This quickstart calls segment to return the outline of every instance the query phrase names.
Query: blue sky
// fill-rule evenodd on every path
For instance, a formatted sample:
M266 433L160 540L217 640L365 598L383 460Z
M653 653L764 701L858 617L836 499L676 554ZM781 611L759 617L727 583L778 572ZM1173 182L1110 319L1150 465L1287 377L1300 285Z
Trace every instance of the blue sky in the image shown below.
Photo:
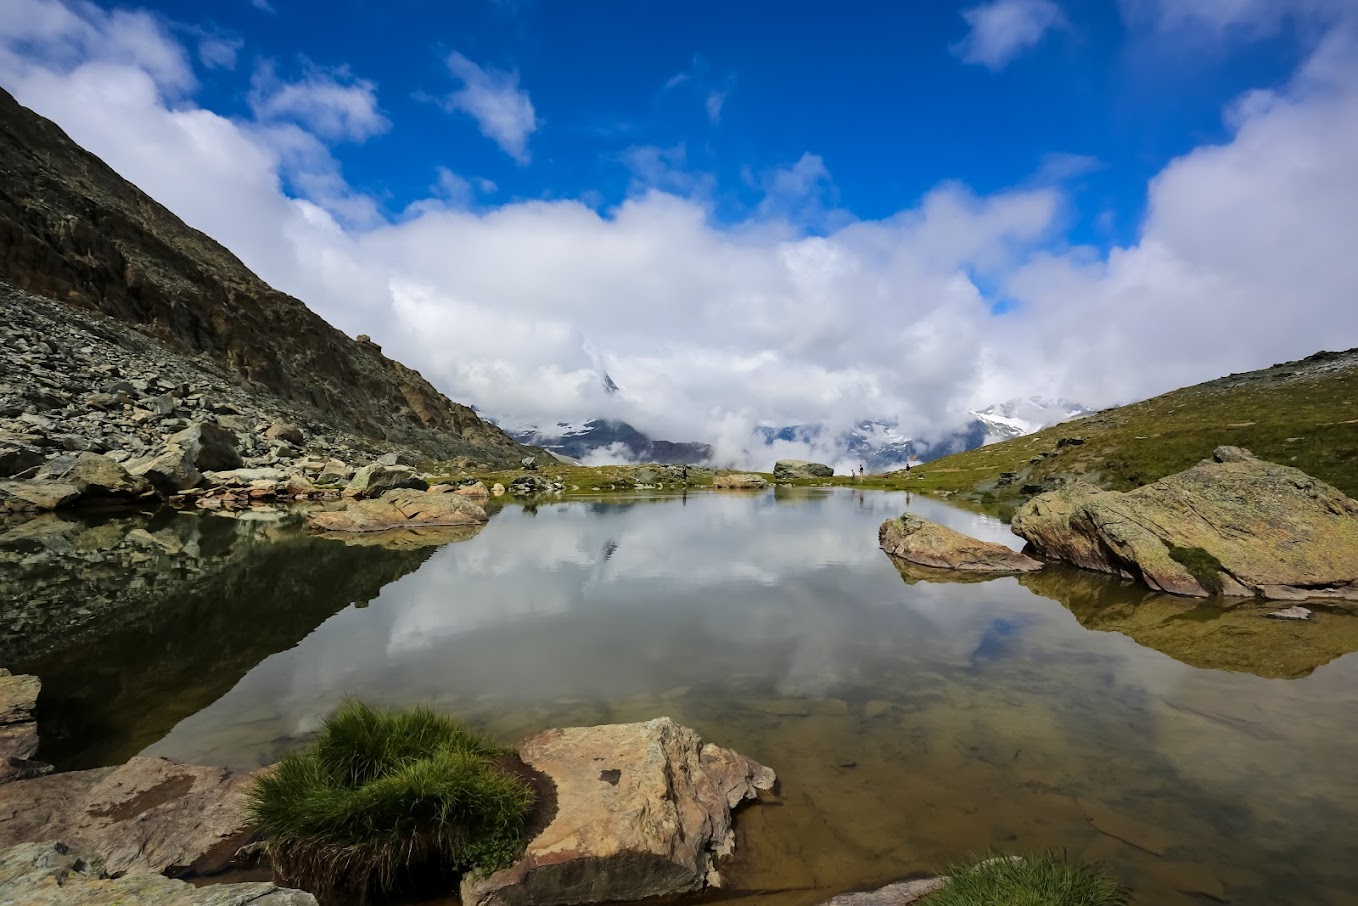
M235 67L204 71L199 103L248 117L251 80L263 64L285 81L322 71L372 83L389 128L365 141L338 144L334 150L351 185L381 199L388 217L428 194L441 166L466 178L494 181L497 190L477 195L484 205L525 198L583 198L598 206L619 203L633 186L635 149L654 146L681 169L709 176L717 218L734 223L750 215L765 196L763 177L809 153L820 157L832 181L826 199L861 219L881 218L908 206L942 180L960 180L982 194L1037 180L1060 178L1069 184L1071 238L1098 243L1131 238L1142 213L1148 179L1176 155L1226 137L1222 106L1245 90L1283 81L1312 47L1318 34L1304 22L1290 21L1267 36L1222 47L1212 35L1167 32L1151 18L1129 19L1115 3L1067 3L1037 43L995 63L964 62L970 3L876 2L834 12L823 3L660 3L568 4L537 2L273 2L267 5L235 0L193 26L238 45ZM515 74L537 120L519 161L482 134L474 117L450 113L438 103L460 84L446 62L456 52L484 69ZM183 3L147 4L174 21Z
M620 417L659 437L708 440L737 459L759 425L891 419L916 436L936 435L965 421L968 408L1036 392L1104 406L1328 348L1358 346L1358 13L1352 0L903 0L875 3L611 3L228 0L218 3L0 0L0 83L191 224L224 243L269 282L299 297L347 333L368 333L447 392L511 423ZM602 392L603 369L623 388L615 397Z

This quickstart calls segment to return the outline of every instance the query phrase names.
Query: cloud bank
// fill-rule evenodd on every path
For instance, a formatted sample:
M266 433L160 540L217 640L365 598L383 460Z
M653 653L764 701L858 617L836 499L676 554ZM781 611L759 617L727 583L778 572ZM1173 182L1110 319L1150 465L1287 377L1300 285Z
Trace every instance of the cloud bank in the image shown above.
M604 210L577 200L524 200L494 206L450 169L428 174L432 192L393 221L346 183L327 143L370 136L384 122L373 85L349 73L317 73L298 82L268 82L252 119L231 119L195 104L192 56L165 25L151 15L48 0L13 0L23 8L0 22L0 83L194 226L223 242L271 284L294 294L349 334L367 333L450 395L515 424L624 419L656 438L707 441L732 462L755 449L755 425L824 422L832 431L863 418L897 419L904 431L926 438L960 426L968 408L1034 392L1094 405L1124 402L1216 376L1358 342L1358 258L1351 253L1358 203L1358 43L1351 21L1327 19L1325 38L1286 86L1241 97L1224 112L1231 138L1174 159L1147 186L1148 214L1134 243L1105 250L1072 246L1062 238L1070 200L1059 183L980 194L959 183L941 183L909 207L881 220L859 220L834 206L833 175L813 150L784 170L751 176L767 199L741 223L718 223L702 191L679 179L638 180L628 200ZM505 119L468 97L485 130L512 155L524 154L537 117L515 77L487 72L461 57L466 90L509 99ZM622 389L612 396L602 389L601 366ZM682 154L646 162L682 168Z

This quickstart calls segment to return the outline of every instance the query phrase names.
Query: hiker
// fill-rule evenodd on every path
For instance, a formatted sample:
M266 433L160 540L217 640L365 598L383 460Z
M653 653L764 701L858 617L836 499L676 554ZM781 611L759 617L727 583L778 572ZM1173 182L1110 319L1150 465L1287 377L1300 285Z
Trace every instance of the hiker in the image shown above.
M864 465L860 463L858 473L860 480L864 475Z

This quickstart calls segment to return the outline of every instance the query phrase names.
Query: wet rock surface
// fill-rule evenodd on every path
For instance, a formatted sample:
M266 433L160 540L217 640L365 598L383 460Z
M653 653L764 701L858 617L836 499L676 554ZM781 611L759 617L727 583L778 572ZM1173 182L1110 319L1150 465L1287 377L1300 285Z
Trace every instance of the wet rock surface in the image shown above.
M0 902L37 906L168 906L316 906L316 899L305 892L278 887L271 883L241 883L196 888L185 882L148 872L132 872L113 878L102 859L92 851L58 842L20 844L0 852Z
M509 868L486 877L471 877L463 881L460 898L465 906L540 906L638 900L699 890L720 884L716 860L733 852L732 808L774 787L774 772L732 751L704 743L694 731L662 718L642 723L548 730L527 739L520 748L520 759L552 780L556 790L558 812L546 829L528 843L525 856Z
M0 847L56 840L98 853L111 873L139 870L177 876L214 875L233 867L240 849L250 843L254 835L246 817L248 776L216 768L175 764L164 759L138 757L118 767L61 773L0 785Z
M1042 563L1001 544L981 541L911 513L905 513L899 518L884 521L879 530L879 544L882 550L892 557L925 567L964 572L997 573L1031 572L1042 568Z
M37 677L24 675L15 676L5 669L0 667L0 784L42 775L51 771L50 766L34 760L39 742L34 715L41 684Z
M1140 580L1155 589L1181 595L1205 597L1215 593L1276 599L1335 598L1358 600L1358 503L1334 488L1298 470L1260 460L1239 448L1225 447L1200 465L1126 493L1104 491L1080 482L1030 500L1014 514L1013 528L1039 556Z

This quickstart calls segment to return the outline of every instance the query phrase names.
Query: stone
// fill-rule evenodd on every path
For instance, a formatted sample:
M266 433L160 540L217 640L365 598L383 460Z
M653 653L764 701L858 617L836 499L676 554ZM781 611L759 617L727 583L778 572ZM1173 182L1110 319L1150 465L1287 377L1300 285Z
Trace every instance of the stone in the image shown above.
M823 464L794 459L784 459L776 462L774 469L774 480L784 480L833 477L834 471L832 467Z
M502 496L506 493L506 489L503 484L497 482L492 486L491 491L492 495L496 497Z
M775 787L773 771L730 750L704 743L697 733L665 717L643 723L547 730L527 739L520 748L520 758L533 769L546 775L556 787L557 810L549 825L527 844L525 856L508 868L487 876L467 876L461 886L462 906L540 906L639 900L655 896L670 896L721 885L716 862L733 851L732 808Z
M267 467L259 468L243 468L225 471L205 473L204 477L208 484L220 486L246 486L258 481L282 482L287 480L289 474L282 469Z
M1336 489L1296 469L1259 460L1240 448L1219 448L1211 460L1126 493L1103 491L1080 481L1031 499L1014 514L1012 526L1037 555L1142 581L1154 589L1203 598L1214 593L1287 600L1312 597L1358 599L1358 503ZM1170 548L1199 549L1221 564L1210 576L1196 575L1171 555Z
M255 838L247 818L247 791L251 776L213 767L182 765L160 758L137 757L121 766L53 774L0 785L0 847L55 840L99 853L111 873L139 870L179 876L219 874L232 866L239 850Z
M305 442L305 436L301 428L295 424L288 422L275 422L266 430L265 435L267 439L282 441L300 448Z
M0 512L49 511L68 505L79 499L81 492L75 485L66 482L34 479L0 481Z
M51 766L32 760L37 751L39 742L34 713L41 687L38 677L11 674L8 670L0 667L0 784L51 772Z
M200 471L223 471L241 468L243 464L239 451L239 442L236 434L211 421L200 421L169 437L167 443L182 448L189 462Z
M538 467L536 457L532 456L528 456L521 458L520 463L525 470L532 471L536 471Z
M268 882L240 883L195 887L187 882L144 871L135 871L116 877L110 877L104 861L91 849L73 847L61 842L39 842L18 845L0 852L0 902L30 906L195 906L316 906L317 900L309 893L280 887Z
M711 486L714 489L745 490L762 490L768 488L768 482L762 477L756 474L729 473L731 474L720 474L714 477Z
M415 466L415 458L406 453L402 452L390 452L379 457L376 461L377 464L392 466Z
M196 487L203 481L203 475L193 464L185 450L177 446L168 446L161 453L135 461L129 469L131 474L143 477L162 493L169 495Z
M159 416L168 416L173 413L175 406L174 400L169 394L163 394L143 401L143 405L154 415Z
M478 481L470 485L464 485L451 492L457 495L467 497L474 499L488 499L491 495L490 491L482 482Z
M921 901L927 896L940 890L947 882L947 877L931 877L894 883L875 890L842 894L825 901L821 906L904 906Z
M1281 620L1298 620L1303 621L1310 620L1313 611L1301 606L1295 605L1290 607L1282 609L1265 614L1266 617Z
M550 481L535 475L524 475L513 478L508 487L508 492L515 496L533 496L546 493L554 489Z
M364 533L429 527L479 525L489 521L485 511L467 498L454 494L432 494L417 490L397 489L376 498L351 500L344 509L313 513L307 520L312 528L326 532Z
M1034 571L1042 568L1042 563L1001 544L978 540L910 513L905 513L899 518L884 521L879 530L879 546L890 556L915 564L939 569L987 573L1013 573Z
M86 452L74 457L59 457L51 462L38 473L40 477L64 482L76 486L80 491L83 498L135 500L155 495L155 489L150 481L143 476L134 475L114 460L101 454Z
M332 458L327 461L317 475L315 479L317 483L326 484L332 484L340 482L348 482L353 476L355 470L340 460Z
M44 461L44 456L40 450L30 445L6 438L0 438L0 477L8 478L20 475L41 466Z
M377 462L359 469L348 483L343 493L347 497L376 497L388 491L399 489L427 490L429 484L421 478L412 467L404 465L390 465Z

